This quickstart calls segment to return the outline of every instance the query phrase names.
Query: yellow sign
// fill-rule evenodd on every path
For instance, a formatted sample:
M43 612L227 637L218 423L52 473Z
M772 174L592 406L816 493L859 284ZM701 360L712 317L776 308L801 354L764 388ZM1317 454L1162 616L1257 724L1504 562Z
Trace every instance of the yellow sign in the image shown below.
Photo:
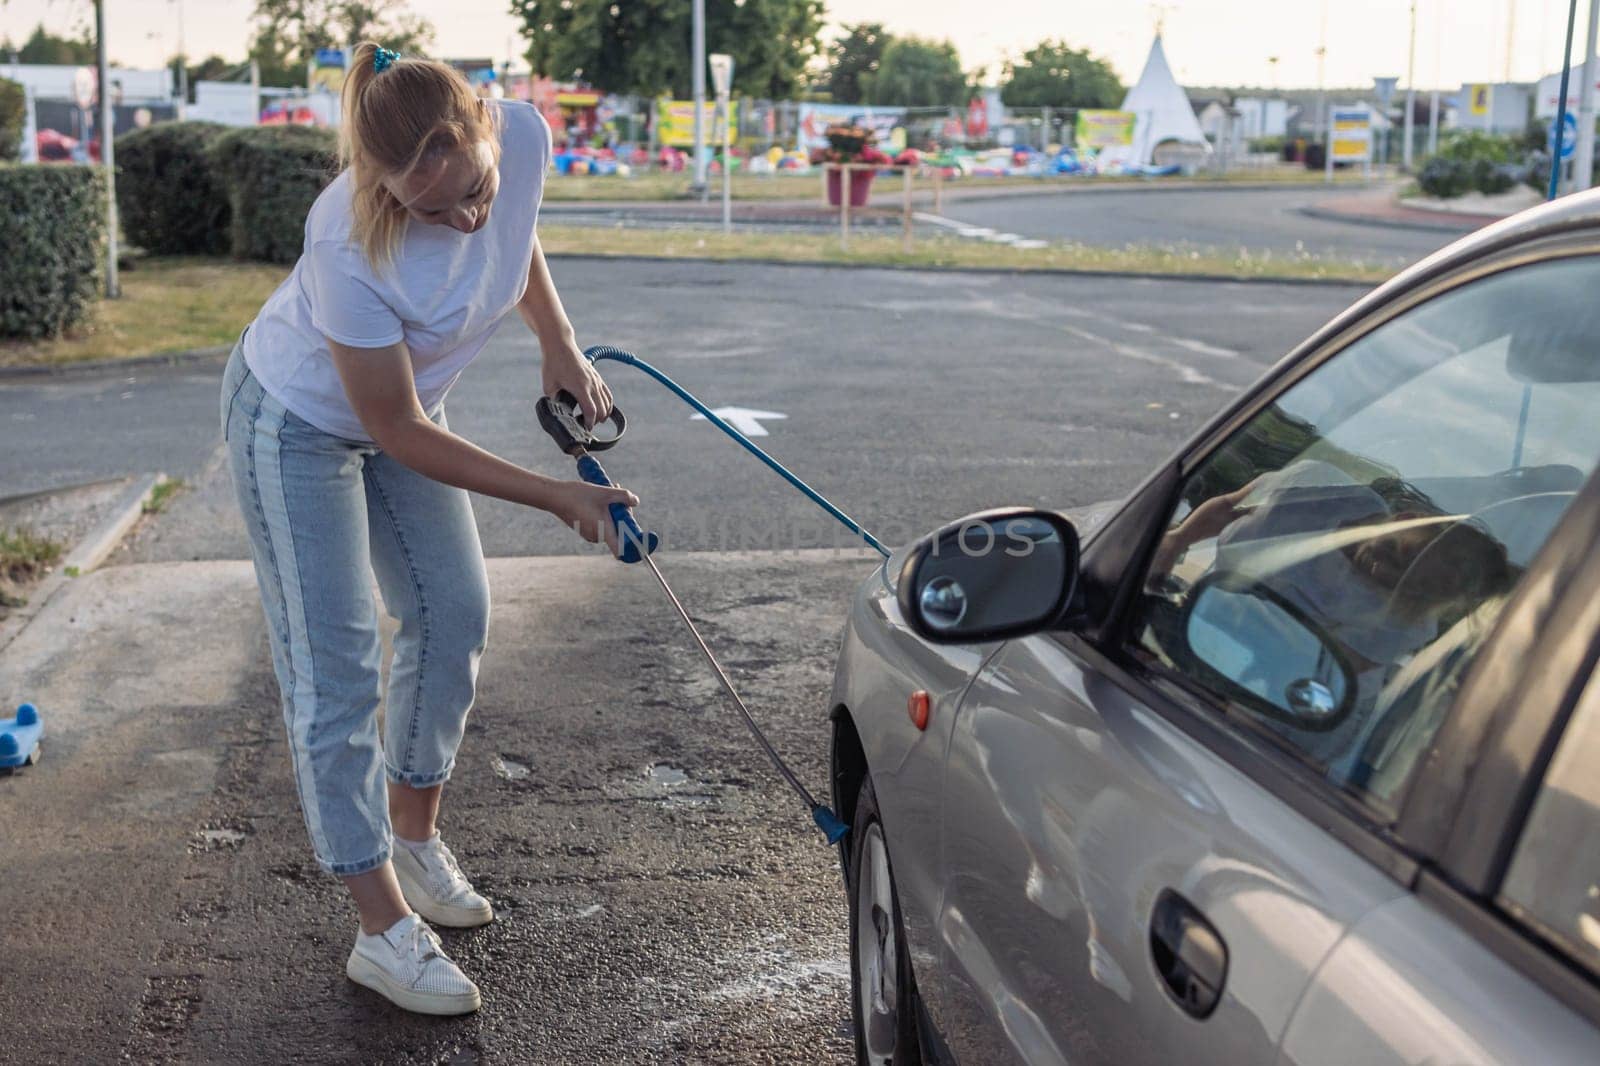
M1370 159L1372 142L1371 131L1371 114L1364 108L1333 109L1331 116L1332 130L1332 159L1336 162L1365 162Z
M1136 120L1135 112L1108 110L1081 110L1077 112L1076 131L1076 143L1079 148L1092 148L1096 149L1127 146L1133 143Z
M1489 115L1492 97L1492 86L1488 84L1473 84L1468 87L1469 109L1470 114L1481 117Z
M693 147L694 102L663 99L657 102L657 132L659 143L665 146ZM707 101L704 112L704 126L705 136L708 144L719 141L715 102ZM737 140L739 106L737 101L730 101L730 124L735 134L731 139Z

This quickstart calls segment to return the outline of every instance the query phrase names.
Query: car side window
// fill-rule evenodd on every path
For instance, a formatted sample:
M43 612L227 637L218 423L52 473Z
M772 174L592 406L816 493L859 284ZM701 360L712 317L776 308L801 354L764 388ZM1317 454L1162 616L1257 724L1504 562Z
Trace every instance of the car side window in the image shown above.
M1134 608L1133 652L1203 697L1256 737L1289 752L1384 819L1394 818L1413 770L1441 723L1465 671L1516 585L1600 457L1600 258L1586 255L1514 269L1448 291L1384 323L1286 390L1199 465L1184 484Z
M1501 906L1524 925L1600 977L1600 773L1600 683L1590 684L1583 701L1566 727L1529 814L1499 894Z

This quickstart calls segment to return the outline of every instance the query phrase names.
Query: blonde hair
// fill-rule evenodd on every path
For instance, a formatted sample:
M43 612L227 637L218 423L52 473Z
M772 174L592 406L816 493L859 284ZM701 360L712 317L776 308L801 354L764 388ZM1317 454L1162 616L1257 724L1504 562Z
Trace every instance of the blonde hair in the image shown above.
M393 263L409 219L405 208L383 183L385 178L408 176L421 165L484 140L490 144L496 166L501 152L494 109L474 93L461 73L438 61L406 57L396 58L380 73L374 64L380 47L371 41L357 45L343 89L340 163L351 172L354 216L352 235L376 270Z

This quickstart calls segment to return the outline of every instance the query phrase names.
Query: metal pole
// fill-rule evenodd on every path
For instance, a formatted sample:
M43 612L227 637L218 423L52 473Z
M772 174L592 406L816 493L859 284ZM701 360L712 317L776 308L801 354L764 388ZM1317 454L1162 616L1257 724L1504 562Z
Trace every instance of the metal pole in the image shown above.
M1575 31L1577 7L1578 0L1570 0L1557 108L1554 120L1554 128L1551 143L1550 178L1547 199L1554 200L1559 194L1562 163L1560 153L1565 116L1569 100L1571 65L1571 52Z
M1438 153L1439 119L1441 96L1439 90L1435 89L1431 95L1430 109L1427 140L1427 151L1430 156Z
M1413 167L1414 138L1415 86L1417 12L1417 0L1412 0L1410 7L1410 28L1408 60L1407 87L1404 122L1404 138L1402 162L1403 168L1409 172Z
M704 123L704 111L706 99L706 85L705 0L693 0L692 60L694 163L693 191L699 194L702 201L708 197L707 176L707 150Z
M96 31L96 60L100 106L99 129L101 148L101 160L105 175L105 186L107 201L107 256L105 280L105 294L108 299L119 298L120 292L117 263L118 253L118 220L116 207L114 149L114 114L108 66L104 12L104 0L96 0L95 7Z
M1587 47L1583 69L1578 120L1578 138L1575 155L1573 186L1575 190L1589 189L1593 183L1595 144L1595 115L1596 80L1600 75L1600 60L1597 56L1597 48L1600 44L1600 0L1591 0Z
M180 121L185 118L188 96L187 60L184 31L183 0L176 0L178 20L179 92L177 111L177 117Z
M720 101L723 131L722 144L722 169L723 173L722 204L722 221L724 234L731 234L731 190L732 168L731 145L731 95L722 95Z

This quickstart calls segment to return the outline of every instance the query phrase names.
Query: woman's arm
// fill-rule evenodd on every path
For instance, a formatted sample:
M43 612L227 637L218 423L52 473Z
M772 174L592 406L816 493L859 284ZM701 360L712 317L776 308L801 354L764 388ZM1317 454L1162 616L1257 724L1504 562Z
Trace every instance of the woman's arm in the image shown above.
M563 389L575 396L590 428L607 418L613 406L611 392L592 365L582 354L576 343L574 330L565 312L551 276L538 239L535 235L526 291L518 304L519 315L538 337L543 357L542 385L545 396L553 396Z
M347 396L358 418L380 448L405 466L425 476L456 487L548 511L592 543L604 537L615 553L618 547L607 509L613 501L636 507L639 499L625 489L597 487L580 481L562 481L532 472L491 454L430 421L417 399L409 353L403 342L378 349L356 349L329 340L329 347Z

